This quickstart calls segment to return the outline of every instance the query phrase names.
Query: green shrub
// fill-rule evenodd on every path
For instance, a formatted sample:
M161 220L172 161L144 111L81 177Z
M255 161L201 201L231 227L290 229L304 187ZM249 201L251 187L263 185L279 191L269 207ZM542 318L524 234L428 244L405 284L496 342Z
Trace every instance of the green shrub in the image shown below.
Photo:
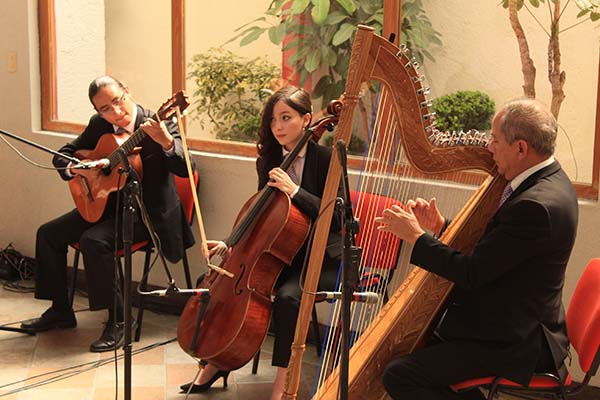
M474 129L481 131L489 130L491 127L491 121L495 111L495 103L487 94L477 91L457 91L457 92L442 96L432 102L433 109L436 113L437 128L442 131L456 131Z
M269 89L274 80L280 77L280 69L265 58L246 59L231 52L220 48L212 48L206 52L194 55L192 60L189 64L189 77L195 82L195 89L192 95L193 103L191 114L192 118L199 121L201 128L205 127L206 116L218 139L248 142L255 142L260 124L260 114L264 103L271 93Z

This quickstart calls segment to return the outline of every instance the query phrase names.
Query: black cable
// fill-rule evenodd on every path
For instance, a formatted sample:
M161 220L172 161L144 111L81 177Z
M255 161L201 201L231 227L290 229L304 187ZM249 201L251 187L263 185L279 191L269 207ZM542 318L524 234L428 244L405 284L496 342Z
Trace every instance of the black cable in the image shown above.
M0 385L0 389L24 383L30 380L35 380L41 377L61 373L60 375L54 376L44 380L3 393L0 393L0 397L6 396L41 386L63 380L105 365L111 362L116 362L124 357L124 354L116 356L80 364L44 373L13 382ZM173 338L165 341L154 343L136 350L132 351L132 355L134 355L147 351L175 342L178 338ZM118 387L118 380L116 380L117 389Z
M5 136L0 135L0 139L1 139L20 157L25 161L34 166L41 169L52 170L67 170L71 167L68 166L66 167L62 167L48 166L42 165L33 161L28 158L22 153L4 137Z

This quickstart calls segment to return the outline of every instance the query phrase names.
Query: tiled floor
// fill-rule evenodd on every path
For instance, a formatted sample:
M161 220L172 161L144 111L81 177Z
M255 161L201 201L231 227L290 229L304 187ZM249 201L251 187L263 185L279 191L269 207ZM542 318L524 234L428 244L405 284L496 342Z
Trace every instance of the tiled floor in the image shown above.
M44 332L34 336L0 330L0 400L99 400L124 399L123 385L124 365L122 358L115 365L114 353L92 353L88 351L89 344L100 335L106 312L80 311L76 313L78 324L77 328ZM176 337L177 316L161 315L146 311L141 341L133 343L131 400L184 400L186 396L180 393L179 386L192 380L198 369L197 363L182 350L176 341L170 341ZM272 338L268 336L261 350L261 361L256 375L251 374L251 363L232 373L228 380L228 388L224 388L221 378L208 393L189 395L190 400L210 399L219 400L265 400L269 397L276 370L270 365ZM39 316L49 306L48 302L35 300L31 293L24 294L7 291L0 284L0 325ZM297 399L310 399L317 362L314 347L309 345L303 357L302 377ZM579 400L598 399L598 392L591 390L574 397ZM76 295L75 310L87 309L87 299ZM514 399L509 396L501 396L502 400ZM118 374L118 397L116 397L117 383L116 374ZM123 352L119 351L117 355L122 356Z
M119 399L124 399L123 390L124 363L121 359L115 365L113 353L92 353L88 351L89 344L100 335L106 312L80 311L76 313L78 325L75 329L55 330L32 336L14 332L0 331L0 400L27 400L32 399L55 400L103 400L115 399L118 373ZM133 345L132 370L132 400L184 400L186 395L179 393L179 385L190 381L197 371L197 363L182 350L177 342L165 343L176 336L177 317L146 312L141 340ZM220 379L208 393L190 395L189 399L250 400L268 399L276 370L270 365L272 341L268 336L262 347L260 364L256 375L251 374L251 363L231 374L228 380L228 388L224 389ZM39 316L49 306L48 302L35 300L31 293L26 294L10 292L0 287L0 325ZM299 399L308 399L316 365L315 353L311 346L305 353ZM75 310L87 309L87 298L76 296Z

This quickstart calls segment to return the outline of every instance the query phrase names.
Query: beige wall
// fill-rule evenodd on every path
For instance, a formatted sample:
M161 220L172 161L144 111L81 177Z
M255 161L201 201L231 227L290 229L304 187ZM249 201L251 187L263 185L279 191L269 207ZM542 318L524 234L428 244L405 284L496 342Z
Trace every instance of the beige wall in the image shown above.
M135 100L156 110L171 94L171 35L170 2L159 0L144 1L144 14L134 12L139 8L139 0L106 0L106 50L106 71L122 77L134 92ZM191 60L194 54L204 52L210 48L223 46L225 42L235 35L235 29L261 15L268 3L261 0L225 0L217 1L186 1L186 19L187 61ZM260 39L250 45L240 48L236 42L228 44L226 48L246 58L267 57L279 66L281 49L270 42L265 34ZM187 133L193 137L214 137L207 123L203 130L198 123L190 121ZM191 95L195 89L192 81L187 81L187 92Z
M0 71L0 86L3 94L0 98L0 128L17 134L51 148L57 148L69 140L70 136L52 135L40 131L40 101L37 12L37 2L33 0L0 0ZM26 163L15 155L4 143L0 141L0 181L3 185L0 194L0 247L12 242L23 254L34 255L35 230L42 223L73 207L67 187L54 172L40 170ZM200 171L200 197L208 236L220 238L227 234L242 203L254 190L256 183L254 160L242 158L224 158L216 155L199 153L195 155ZM565 291L565 305L568 303L575 284L588 260L600 256L600 245L597 233L597 225L600 220L600 207L597 202L581 202L580 207L580 221L577 240L568 270ZM23 145L16 144L24 153L41 163L50 164L50 156ZM204 269L197 245L189 251L194 276ZM18 68L16 73L7 73L5 60L8 52L17 52ZM142 262L141 258L136 256L134 276L139 279ZM151 279L152 283L164 283L165 279L157 269ZM178 284L184 282L180 269L176 267L175 278ZM576 378L582 378L573 362ZM600 385L600 378L596 378L595 385Z
M93 109L88 99L87 92L81 88L86 88L92 78L105 73L105 45L104 6L103 2L87 2L83 8L79 0L57 0L55 9L57 23L56 27L57 61L57 91L62 94L58 98L58 107L60 118L65 121L87 122Z
M105 0L104 4L93 1L80 8L80 2L73 0L57 0L57 23L59 113L60 119L73 122L86 123L91 110L85 89L91 79L105 73L112 74L123 80L130 88L136 101L156 110L171 94L171 3L163 0L144 1L144 13L139 13L140 2L135 0ZM193 55L207 50L212 47L219 47L235 35L235 29L261 15L268 5L262 0L237 1L233 0L217 1L187 1L186 18L187 59L191 60ZM279 66L281 50L264 36L254 43L240 48L237 41L224 47L246 58L266 57ZM208 125L204 130L196 123L191 123L189 135L197 137L204 136L213 137ZM193 81L188 81L188 93L194 92Z
M466 2L459 0L448 0L444 1L426 0L424 4L433 25L442 35L443 47L431 50L436 62L425 62L424 72L432 89L432 98L458 90L481 90L490 95L498 106L510 99L523 96L521 70L517 43L508 19L508 11L499 6L500 1L486 1ZM596 98L597 94L600 31L589 21L560 34L562 61L562 67L566 73L565 96L558 122L564 130L559 133L556 155L572 179L582 182L591 182L592 156L591 144L594 132ZM532 58L537 68L537 98L549 104L551 99L551 90L547 78L547 36L524 9L519 15L528 40ZM576 22L577 6L571 1L562 17L561 30ZM533 13L547 26L548 8L544 5Z

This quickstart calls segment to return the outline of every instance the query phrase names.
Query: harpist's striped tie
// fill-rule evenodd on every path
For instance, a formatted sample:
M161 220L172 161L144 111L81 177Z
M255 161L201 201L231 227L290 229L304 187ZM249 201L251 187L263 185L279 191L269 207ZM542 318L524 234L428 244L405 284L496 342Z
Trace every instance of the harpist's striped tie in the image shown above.
M510 196L513 192L513 190L511 184L509 183L504 189L503 193L502 193L498 207L499 208Z

